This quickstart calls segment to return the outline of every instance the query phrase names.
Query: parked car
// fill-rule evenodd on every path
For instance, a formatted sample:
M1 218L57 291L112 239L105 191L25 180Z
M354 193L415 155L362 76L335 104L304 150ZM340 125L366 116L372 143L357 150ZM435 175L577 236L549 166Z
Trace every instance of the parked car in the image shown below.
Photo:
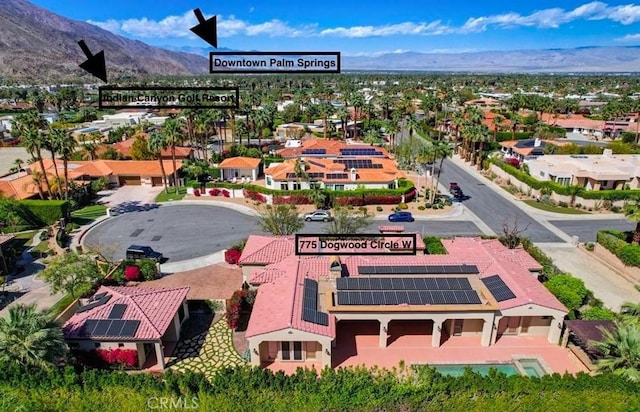
M326 210L316 210L316 211L309 213L308 213L304 215L304 220L307 221L320 221L327 222L331 220L332 220L332 218L330 214L331 213Z
M396 212L388 216L388 221L391 222L412 222L415 220L411 212L401 211L400 212Z
M132 245L127 248L126 253L126 258L134 260L141 259L150 259L155 261L159 263L163 260L163 254L155 251L149 246Z

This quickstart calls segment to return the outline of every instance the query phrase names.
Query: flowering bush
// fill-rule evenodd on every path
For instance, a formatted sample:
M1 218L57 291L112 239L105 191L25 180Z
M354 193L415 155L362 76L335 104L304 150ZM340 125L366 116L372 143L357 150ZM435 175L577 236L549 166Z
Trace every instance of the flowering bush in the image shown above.
M335 203L339 206L363 206L364 202L362 196L346 196L342 197L336 197L335 199Z
M518 169L520 168L520 161L516 158L515 158L509 157L511 158L506 158L504 159L504 163L508 164Z
M399 204L401 201L401 195L394 196L384 195L365 195L364 203L367 205L391 204Z
M194 196L198 197L202 194L200 194L200 190L198 189L194 189L194 193L193 191Z
M225 315L226 320L229 327L234 330L238 328L243 311L250 313L255 302L256 290L236 290L227 304L227 311Z
M123 366L127 368L134 368L138 366L138 355L137 350L131 349L121 349L100 349L96 350L96 355L100 360L108 365L116 365Z
M230 192L228 190L224 189L221 192L222 196L226 198L229 198L230 196ZM266 202L266 197L265 200Z
M124 276L125 280L130 281L136 281L140 280L141 276L141 274L140 269L136 266L127 266L124 272Z
M225 252L225 261L229 264L237 264L242 252L240 250L234 249L230 249Z
M262 194L252 190L248 189L243 189L243 194L245 198L249 198L249 199L263 203L267 202L266 201L266 197Z
M310 204L311 202L308 197L309 196L303 195L293 195L289 196L274 196L273 201L274 205L285 204L297 205L306 204Z
M219 196L221 192L221 190L217 188L214 188L210 190L209 193L210 196Z
M405 202L409 202L413 200L416 196L417 192L415 188L412 188L408 193L404 195L405 197Z

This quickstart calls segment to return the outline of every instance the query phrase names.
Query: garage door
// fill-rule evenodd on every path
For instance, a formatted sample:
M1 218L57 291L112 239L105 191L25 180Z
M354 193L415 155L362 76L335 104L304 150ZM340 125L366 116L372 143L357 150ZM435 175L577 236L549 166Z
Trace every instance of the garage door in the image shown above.
M162 177L153 177L152 180L152 185L155 186L161 186L163 185L162 181Z
M141 185L141 180L140 176L120 176L119 178L119 182L121 186L124 185Z

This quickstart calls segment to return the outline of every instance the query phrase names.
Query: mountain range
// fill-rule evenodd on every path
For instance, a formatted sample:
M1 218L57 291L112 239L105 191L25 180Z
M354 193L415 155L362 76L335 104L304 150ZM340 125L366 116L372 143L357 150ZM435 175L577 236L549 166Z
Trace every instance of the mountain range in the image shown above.
M140 77L147 75L189 75L206 74L208 70L208 53L214 49L203 47L154 47L139 41L125 38L88 23L72 20L32 4L25 0L0 0L0 77L24 81L55 81L61 79L78 78L84 81L96 81L77 66L86 59L77 43L83 39L94 54L104 49L109 77L127 76ZM531 73L632 72L640 71L640 47L581 47L573 49L552 49L509 51L489 51L458 53L423 53L413 52L391 53L374 56L342 56L342 71L427 71L450 72L527 72Z

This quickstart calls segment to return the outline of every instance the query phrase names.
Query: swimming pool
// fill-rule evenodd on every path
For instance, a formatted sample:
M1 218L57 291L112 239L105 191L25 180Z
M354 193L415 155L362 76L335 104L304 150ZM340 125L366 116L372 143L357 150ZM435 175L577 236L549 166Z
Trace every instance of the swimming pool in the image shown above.
M471 367L472 371L480 374L484 376L488 375L490 370L494 369L508 376L518 375L522 374L520 372L513 363L498 363L494 364L457 364L435 365L430 365L443 375L458 377L463 375L467 367Z
M520 375L532 377L539 377L549 374L538 359L529 358L527 359L515 359L511 362L499 363L475 364L435 364L427 365L434 368L443 375L458 377L463 375L467 367L470 367L472 371L480 374L484 376L488 375L490 370L493 369L508 376Z

